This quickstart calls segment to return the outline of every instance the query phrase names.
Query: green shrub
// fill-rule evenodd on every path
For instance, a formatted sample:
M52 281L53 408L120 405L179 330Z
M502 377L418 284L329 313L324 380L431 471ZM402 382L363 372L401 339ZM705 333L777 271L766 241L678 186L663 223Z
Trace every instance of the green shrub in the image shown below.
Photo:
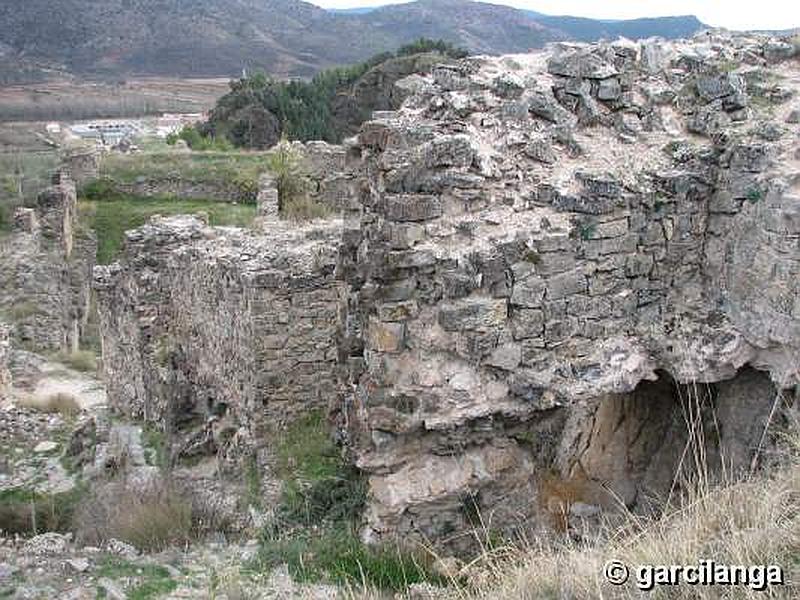
M446 583L431 570L431 558L423 555L417 555L399 548L382 547L378 548L367 547L349 526L333 526L314 530L304 530L285 537L264 536L261 541L258 563L262 569L270 569L286 563L292 576L298 581L307 582L329 581L340 585L355 586L365 585L388 590L402 590L415 583Z
M752 187L754 188L749 189L747 193L747 200L752 204L758 203L764 196L764 191L757 187Z
M298 419L280 436L276 449L277 473L283 481L282 497L273 520L262 532L261 545L256 566L260 569L270 569L280 564L287 564L293 577L300 581L330 581L339 584L357 586L362 584L383 589L400 590L413 583L438 580L431 570L429 557L416 555L400 548L373 548L365 546L356 534L356 522L363 510L366 498L366 482L357 470L346 463L331 437L323 413L315 412Z
M126 593L127 600L152 600L163 597L177 588L177 584L171 577L168 569L160 565L135 563L118 557L104 557L98 561L95 573L97 578L122 579L132 582L130 589Z
M18 487L0 491L0 530L7 534L34 535L48 531L65 532L70 531L77 508L84 500L86 496L86 488L81 485L68 492L56 494L50 494L40 493L30 489Z
M296 220L306 220L326 217L330 212L328 207L311 199L309 192L309 187L306 167L304 158L301 153L284 139L277 146L267 157L267 168L274 178L278 194L279 213L285 218Z
M268 156L266 162L267 168L274 178L278 193L279 211L284 212L290 204L298 202L307 197L308 191L306 172L303 156L284 139Z
M191 150L200 151L219 151L223 152L233 150L233 144L223 136L217 137L203 133L196 128L188 125L182 128L180 132L169 134L166 139L167 145L175 145L178 140L184 140Z

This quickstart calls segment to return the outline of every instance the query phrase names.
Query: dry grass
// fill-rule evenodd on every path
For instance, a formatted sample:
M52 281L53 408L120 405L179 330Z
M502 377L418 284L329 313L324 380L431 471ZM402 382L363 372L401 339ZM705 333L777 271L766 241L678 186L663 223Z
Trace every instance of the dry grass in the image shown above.
M72 417L78 414L81 410L80 404L74 396L67 393L60 392L44 396L28 396L21 398L16 402L18 406L50 414L59 414L66 417Z
M800 435L796 431L789 442L793 453L784 465L767 474L763 474L718 487L706 489L683 500L678 507L657 518L646 519L629 514L621 525L610 525L593 540L580 543L544 541L524 547L508 547L485 553L466 570L473 585L469 590L461 588L455 595L462 598L501 599L567 598L573 599L618 598L640 598L644 595L636 586L636 565L695 565L704 559L712 559L718 564L747 565L781 565L789 585L773 587L767 594L745 587L663 586L648 593L647 597L666 598L793 598L798 597L797 581L800 574ZM615 587L604 580L603 567L612 558L621 561L631 569L631 578L626 585Z
M283 216L290 220L299 221L303 221L323 218L327 218L332 212L328 206L313 200L308 195L304 195L286 200L283 205Z
M169 546L187 544L193 537L193 512L191 502L174 487L160 478L144 486L134 486L123 480L115 481L96 489L76 514L74 523L76 538L84 544L100 544L112 538L128 542L143 551L159 551Z
M81 350L72 352L61 352L55 355L54 359L64 364L72 369L83 372L93 372L97 370L97 360L94 352L87 350Z

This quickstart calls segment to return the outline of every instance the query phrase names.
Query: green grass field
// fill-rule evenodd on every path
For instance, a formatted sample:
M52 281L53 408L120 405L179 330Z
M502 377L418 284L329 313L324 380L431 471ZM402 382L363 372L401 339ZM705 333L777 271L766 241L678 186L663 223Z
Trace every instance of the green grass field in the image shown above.
M247 227L255 217L256 209L255 205L214 202L198 200L192 201L169 198L144 198L115 196L107 200L81 200L79 206L82 221L97 234L98 248L97 258L98 264L108 264L115 260L123 244L125 231L138 227L146 223L150 217L157 214L164 215L190 214L200 212L208 213L210 225L221 225Z

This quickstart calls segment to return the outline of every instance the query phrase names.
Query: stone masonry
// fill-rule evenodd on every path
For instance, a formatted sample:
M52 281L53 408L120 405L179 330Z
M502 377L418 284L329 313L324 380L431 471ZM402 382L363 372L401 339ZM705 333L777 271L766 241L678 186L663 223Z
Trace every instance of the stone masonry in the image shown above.
M474 525L499 529L541 525L548 505L547 481L555 477L564 485L582 479L586 491L579 503L594 511L613 498L641 508L649 497L669 492L686 439L680 411L698 383L707 383L701 399L717 408L722 434L713 450L721 461L749 466L778 391L800 383L800 185L798 127L784 125L800 86L800 69L790 44L773 39L705 37L686 42L563 44L539 54L470 59L435 69L402 108L365 124L352 151L361 153L368 182L360 222L349 227L342 246L341 271L352 285L343 348L353 392L345 397L346 425L356 463L370 478L370 498L363 529L365 539L457 539Z
M308 411L327 407L337 396L337 330L342 284L335 279L336 250L341 228L335 220L302 226L275 221L262 231L208 227L203 216L153 217L147 225L127 233L124 254L118 263L94 269L103 343L103 354L109 401L126 415L144 420L178 436L175 451L178 457L216 453L222 462L241 463L256 444L271 439L271 433Z
M359 175L360 162L348 159L347 150L344 146L330 144L320 141L311 141L306 143L296 142L289 144L290 151L299 159L299 173L303 178L310 200L326 207L335 215L359 209L357 191L360 184ZM274 177L268 172L261 176L257 198L258 212L259 217L269 220L279 219L279 199ZM269 151L275 152L285 142L281 142Z
M35 207L18 209L14 218L14 231L0 242L0 315L11 325L11 336L15 343L40 351L76 350L88 320L91 289L91 272L95 261L96 243L91 233L77 229L77 203L74 183L67 177L59 173L53 176L53 185L40 194Z
M0 321L0 400L4 400L11 387L12 381L11 374L9 370L10 352L11 351L8 326Z
M121 411L179 433L178 455L217 454L223 467L241 460L254 447L269 446L271 432L312 408L333 406L340 439L370 485L361 531L367 542L434 540L459 550L475 544L473 530L504 534L550 526L562 529L620 505L644 512L682 485L684 451L702 449L713 471L740 472L759 464L780 425L800 379L800 126L796 121L800 70L792 43L777 38L705 35L689 41L558 45L538 54L469 58L402 83L411 93L398 111L377 113L344 148L311 143L310 176L346 219L300 225L277 220L277 193L267 180L261 189L257 230L208 227L201 217L157 218L129 234L121 261L95 270L109 400Z

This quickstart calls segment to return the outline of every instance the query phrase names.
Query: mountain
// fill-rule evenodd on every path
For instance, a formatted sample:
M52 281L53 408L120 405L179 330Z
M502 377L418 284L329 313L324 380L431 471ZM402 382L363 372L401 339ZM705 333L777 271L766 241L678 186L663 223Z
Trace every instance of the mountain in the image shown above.
M685 16L646 18L627 20L597 20L585 18L565 16L547 16L543 15L535 18L539 23L562 31L571 39L582 41L595 41L602 38L611 39L622 37L633 39L638 39L656 36L671 38L689 37L706 26L694 16Z
M639 20L635 22L607 22L567 17L547 17L501 5L459 0L425 0L364 10L328 11L301 0L48 0L4 0L0 5L0 78L5 81L46 77L51 71L74 73L81 76L122 78L134 75L208 76L235 76L245 69L261 69L276 75L306 77L326 67L363 60L381 51L390 50L421 37L440 38L480 53L516 52L539 47L550 41L569 39L596 39L601 36L630 35L687 35L703 27L694 17Z

